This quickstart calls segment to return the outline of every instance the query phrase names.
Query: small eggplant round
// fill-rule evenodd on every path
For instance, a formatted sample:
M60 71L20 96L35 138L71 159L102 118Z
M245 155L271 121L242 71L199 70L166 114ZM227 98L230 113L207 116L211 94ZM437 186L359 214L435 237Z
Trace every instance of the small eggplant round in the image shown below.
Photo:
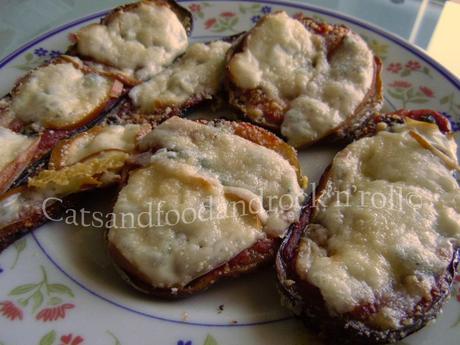
M384 344L396 342L417 331L436 318L449 296L460 258L460 247L455 248L450 263L445 269L443 274L437 277L436 286L431 293L432 297L430 301L423 300L411 310L407 310L407 315L402 326L398 329L384 330L373 328L366 321L367 315L365 305L359 313L349 313L341 315L332 315L329 311L319 288L302 279L296 271L295 265L301 238L307 234L307 227L311 220L314 212L314 207L321 195L328 187L330 166L323 173L314 195L316 199L311 198L302 211L300 219L297 223L292 224L278 251L275 264L278 281L278 285L283 304L293 311L296 316L303 320L306 326L322 334L326 340L334 344ZM397 123L402 123L406 117L417 120L436 124L444 135L451 135L450 122L441 114L432 110L400 110L392 113L377 115L370 119L360 128L351 133L348 139L352 141L363 137L372 136L379 130L377 124L383 122L390 127Z
M190 11L183 7L173 0L142 0L140 1L131 3L119 6L115 8L111 11L106 16L101 19L101 24L107 24L122 12L125 12L137 7L141 3L149 3L154 4L159 6L163 6L167 7L174 12L184 27L188 35L190 35L193 29L193 17Z
M226 74L226 87L228 91L230 104L236 108L246 118L256 124L280 134L281 125L284 118L284 114L288 111L289 105L289 101L278 101L269 97L260 87L252 89L243 89L237 86L229 69L227 67ZM361 102L356 108L354 112L347 117L343 122L323 135L319 138L305 143L295 148L303 148L319 142L332 142L339 141L351 131L360 126L376 112L381 108L383 101L383 92L381 75L382 63L380 57L374 56L374 66L373 79L369 90ZM324 37L328 59L340 45L343 39L351 30L342 25L335 25L316 21L308 17L295 18L302 23L307 30ZM227 65L235 54L243 52L246 48L252 31L263 23L266 17L264 17L250 30L236 40L228 52L226 57ZM258 109L256 113L250 109Z
M249 248L244 250L227 262L215 268L209 272L195 279L185 286L181 287L160 288L152 286L142 272L124 257L116 247L107 240L108 251L117 270L123 279L136 289L146 294L165 299L173 299L184 298L205 290L219 281L225 279L235 278L241 275L250 273L262 267L273 263L277 251L281 242L279 237L268 237L257 242ZM215 120L211 121L197 120L210 126L214 126L225 123L233 128L234 134L277 152L289 161L296 171L300 185L304 184L296 152L292 147L272 133L264 129L249 123L241 122L232 122L224 120ZM127 183L129 171L136 169L139 165L134 164L127 167L120 187Z
M138 6L142 3L149 3L161 6L167 7L174 12L184 28L189 37L193 29L193 18L192 13L185 8L181 6L174 0L142 0L140 1L122 5L113 9L105 16L101 19L100 24L104 25L109 23L124 11L128 11ZM85 64L93 67L101 73L117 79L127 86L133 86L139 84L141 81L133 77L128 76L116 68L92 60L92 59L85 56L81 56L78 51L77 46L79 38L77 33L71 33L69 36L70 41L74 43L67 49L66 54L81 57Z

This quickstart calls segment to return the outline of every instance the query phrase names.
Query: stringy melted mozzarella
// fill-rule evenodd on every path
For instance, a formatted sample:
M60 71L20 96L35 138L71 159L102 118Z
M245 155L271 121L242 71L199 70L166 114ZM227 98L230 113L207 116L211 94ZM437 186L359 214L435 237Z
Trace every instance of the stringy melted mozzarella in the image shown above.
M0 160L0 171L7 167L10 163L14 162L23 152L27 150L34 140L34 139L28 137L14 132L6 128L0 127L0 145L1 149Z
M109 233L109 241L154 287L167 287L182 286L226 262L267 235L282 236L288 225L298 219L303 192L298 183L295 169L279 154L233 134L230 127L213 127L184 119L173 117L160 125L142 139L140 145L142 150L161 147L152 157L148 166L132 173L126 186L122 189L114 209L117 220L121 221L124 214L133 214L135 220L140 219L132 228L126 224L112 227ZM284 204L284 210L280 207L282 194L293 203ZM271 209L268 203L270 196L274 200ZM153 224L144 225L148 219L153 220ZM191 218L194 213L198 220Z
M328 61L324 38L307 30L300 21L291 18L284 12L279 12L267 16L254 28L248 37L243 51L234 55L228 66L235 84L244 89L261 88L270 98L288 106L281 127L281 132L293 146L299 146L322 137L349 117L362 101L370 88L373 77L373 56L366 44L357 34L349 33Z
M152 2L140 2L135 7L119 12L105 24L91 24L77 31L78 40L77 47L79 53L94 60L117 68L127 75L141 80L145 80L160 72L165 66L171 63L174 59L185 51L188 45L188 40L186 30L175 13L168 7L164 5L158 5Z
M460 194L457 182L449 169L438 156L423 147L409 134L409 130L414 130L457 162L455 141L443 135L435 125L413 127L409 124L398 126L396 132L381 131L375 136L358 140L337 154L333 161L330 173L329 187L335 191L324 194L317 203L318 208L309 227L309 234L302 239L297 260L297 270L301 277L319 288L331 313L352 312L356 306L376 304L380 308L371 318L370 322L376 327L383 329L392 329L400 327L406 311L410 311L423 298L429 301L436 283L435 279L444 273L452 258L454 246L460 244ZM388 301L381 306L382 300Z
M229 43L222 41L215 41L208 44L200 43L196 43L190 46L184 55L177 63L158 74L148 81L141 84L135 87L130 91L129 95L134 104L141 112L148 113L169 106L180 106L195 96L196 97L210 97L215 94L220 88L223 76L225 55L230 46Z
M27 123L33 123L48 128L60 128L75 125L102 105L109 97L114 81L94 73L85 73L70 63L60 63L52 64L34 70L19 87L13 97L11 107L17 118Z

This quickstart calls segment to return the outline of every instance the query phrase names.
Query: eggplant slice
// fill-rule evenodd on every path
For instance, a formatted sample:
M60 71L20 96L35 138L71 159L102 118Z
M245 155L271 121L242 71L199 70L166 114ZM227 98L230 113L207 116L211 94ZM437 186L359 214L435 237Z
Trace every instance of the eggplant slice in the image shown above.
M189 120L173 117L162 123L141 140L139 147L142 152L138 159L139 164L129 168L114 207L114 225L108 232L108 247L115 264L127 281L142 292L164 298L176 298L189 296L205 289L223 278L235 277L254 270L262 265L272 262L280 241L288 226L298 218L301 203L304 197L305 178L301 176L295 150L270 132L250 124L220 120L210 122ZM174 213L180 215L176 222L168 217ZM285 196L285 202L281 201L281 196Z
M79 57L93 68L112 77L117 78L125 84L131 86L148 79L161 71L185 51L188 45L188 36L192 30L193 22L191 12L171 0L144 0L115 8L97 24L91 24L82 28L70 36L75 43L70 49L68 53Z
M323 332L330 342L345 344L382 344L396 342L423 327L437 316L449 295L460 253L460 204L460 190L452 172L459 169L456 154L456 145L447 119L437 112L426 110L410 111L402 110L391 114L377 115L352 136L357 140L336 155L331 165L324 173L316 191L311 197L298 222L291 227L277 254L276 269L283 301L309 327ZM382 199L381 195L387 196L391 187L396 192L392 199ZM377 195L376 201L372 202L373 195ZM382 200L392 204L383 205Z
M26 233L33 230L54 218L70 206L75 206L87 194L94 190L104 188L119 183L121 179L121 173L128 160L137 149L138 140L150 130L149 126L134 125L98 126L59 143L51 153L48 168L44 167L34 176L28 179L27 184L9 191L0 196L0 251L4 249L14 241Z
M319 23L308 17L293 19L284 12L277 12L263 17L257 24L233 45L227 57L227 85L230 103L249 119L257 124L273 130L286 138L288 143L297 148L307 146L322 140L332 140L343 137L352 127L357 127L378 110L382 104L381 61L371 51L361 37L344 26Z
M231 44L223 39L204 43L195 43L189 46L185 53L172 64L150 79L135 86L129 91L128 96L107 116L107 123L147 123L154 126L173 116L181 116L190 108L206 102L210 102L217 99L222 90L225 66L225 56Z

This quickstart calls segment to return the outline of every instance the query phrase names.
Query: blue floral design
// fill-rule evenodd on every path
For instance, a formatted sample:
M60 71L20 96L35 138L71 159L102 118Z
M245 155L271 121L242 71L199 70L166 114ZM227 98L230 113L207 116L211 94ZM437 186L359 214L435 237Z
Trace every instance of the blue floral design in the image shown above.
M4 272L4 269L0 267L0 274Z
M253 16L252 15L251 20L253 23L257 23L261 18L261 16L259 15L255 15L257 16Z
M63 53L58 50L52 50L49 54L50 58L56 58L60 56L61 55L63 55L61 54Z
M455 132L460 131L460 121L455 121L455 118L454 120L453 116L446 112L442 112L442 113L449 121L451 123L452 129Z
M48 54L48 50L45 49L40 47L41 48L38 48L34 50L34 54L40 57L43 57L47 55Z
M193 345L192 341L188 340L188 341L179 340L177 343L177 345Z
M270 6L263 6L261 9L261 13L266 14L271 13L272 9Z

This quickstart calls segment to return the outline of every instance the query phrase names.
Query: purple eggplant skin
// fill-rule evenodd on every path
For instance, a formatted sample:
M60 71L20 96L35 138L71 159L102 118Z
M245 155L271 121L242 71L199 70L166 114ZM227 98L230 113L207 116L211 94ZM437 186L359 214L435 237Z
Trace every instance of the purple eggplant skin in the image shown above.
M366 322L366 313L349 313L341 315L330 315L320 290L315 286L301 279L295 269L295 264L298 253L298 249L301 238L308 234L307 226L312 219L315 209L316 202L328 188L330 166L323 174L316 190L302 211L299 221L291 225L285 238L280 246L275 263L278 285L283 304L293 311L297 317L304 321L306 327L322 334L326 342L333 344L384 344L396 342L419 330L436 318L449 297L456 272L460 259L460 247L455 248L450 263L441 276L437 278L436 288L432 290L432 301L421 301L413 310L407 311L407 317L400 328L392 330L381 330L370 327ZM415 111L400 110L390 114L377 115L363 126L350 140L355 140L365 136L373 136L376 132L376 123L383 122L389 125L402 122L405 117L427 122L436 123L443 133L451 133L449 121L438 112L423 109Z

